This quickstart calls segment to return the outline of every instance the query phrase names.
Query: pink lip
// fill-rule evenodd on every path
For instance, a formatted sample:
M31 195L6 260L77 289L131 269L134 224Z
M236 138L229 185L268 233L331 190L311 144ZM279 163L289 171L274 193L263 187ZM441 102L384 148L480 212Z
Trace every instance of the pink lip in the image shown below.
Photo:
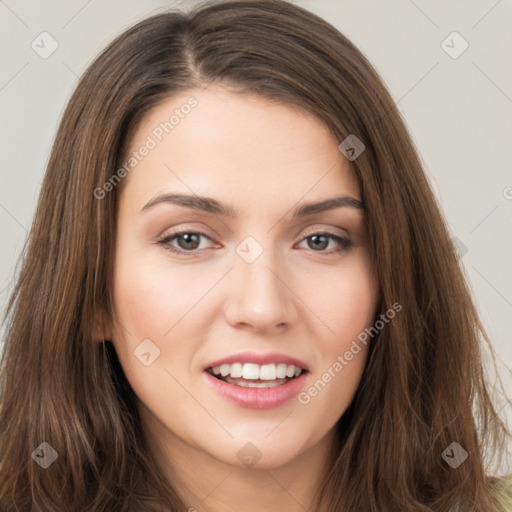
M276 364L282 364L293 365L304 370L309 370L308 366L301 360L280 353L274 352L262 354L258 354L250 352L245 352L232 355L212 362L205 366L203 370L219 366L222 364L245 363L254 363L259 365L275 363Z
M238 406L255 409L271 409L279 406L296 396L304 385L309 372L304 372L298 377L292 379L284 384L270 388L250 388L233 385L216 378L205 370L203 373L208 385L212 386L217 393Z

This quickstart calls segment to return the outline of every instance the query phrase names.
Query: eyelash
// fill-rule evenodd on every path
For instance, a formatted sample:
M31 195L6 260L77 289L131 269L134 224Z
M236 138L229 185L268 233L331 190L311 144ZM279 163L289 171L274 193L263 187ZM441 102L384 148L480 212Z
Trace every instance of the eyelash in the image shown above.
M198 231L188 230L180 230L165 236L165 237L157 241L161 245L167 250L175 254L189 256L194 256L204 249L197 249L194 251L179 250L168 244L173 240L180 237L182 235L187 234L198 235L210 239L206 234ZM305 240L314 236L323 236L335 240L340 244L340 248L328 251L323 250L321 251L312 251L330 255L342 253L352 247L353 244L351 240L333 234L328 232L315 232L302 238L299 243L301 243Z

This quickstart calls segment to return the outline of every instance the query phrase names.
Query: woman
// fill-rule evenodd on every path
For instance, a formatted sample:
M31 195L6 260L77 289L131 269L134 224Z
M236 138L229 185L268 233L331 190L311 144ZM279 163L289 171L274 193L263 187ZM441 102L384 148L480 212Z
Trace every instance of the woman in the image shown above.
M365 57L332 26L305 10L279 0L219 2L187 14L170 12L148 18L120 35L86 71L66 109L52 150L21 273L9 305L10 321L1 367L0 436L0 507L5 511L23 510L318 511L503 511L512 509L510 479L489 476L488 462L498 462L509 436L483 372L483 341L488 342L478 319L443 220L406 129L388 92Z

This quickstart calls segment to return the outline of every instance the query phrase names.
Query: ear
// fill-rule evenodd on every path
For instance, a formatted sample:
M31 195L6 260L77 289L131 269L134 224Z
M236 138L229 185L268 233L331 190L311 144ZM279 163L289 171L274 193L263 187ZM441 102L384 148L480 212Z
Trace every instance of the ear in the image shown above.
M111 324L106 313L103 309L100 309L95 312L94 316L93 333L93 341L100 343L106 340L112 340L112 331Z

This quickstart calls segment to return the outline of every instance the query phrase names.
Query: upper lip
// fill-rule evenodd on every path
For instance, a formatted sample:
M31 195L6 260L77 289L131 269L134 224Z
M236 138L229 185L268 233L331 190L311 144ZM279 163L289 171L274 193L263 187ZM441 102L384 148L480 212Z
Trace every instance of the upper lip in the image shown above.
M222 364L245 363L254 363L259 365L270 364L279 364L283 363L289 365L293 365L304 370L308 370L308 366L301 360L285 354L274 352L260 354L252 352L245 352L243 353L239 353L219 359L207 364L203 369L204 370L211 368L220 366Z

